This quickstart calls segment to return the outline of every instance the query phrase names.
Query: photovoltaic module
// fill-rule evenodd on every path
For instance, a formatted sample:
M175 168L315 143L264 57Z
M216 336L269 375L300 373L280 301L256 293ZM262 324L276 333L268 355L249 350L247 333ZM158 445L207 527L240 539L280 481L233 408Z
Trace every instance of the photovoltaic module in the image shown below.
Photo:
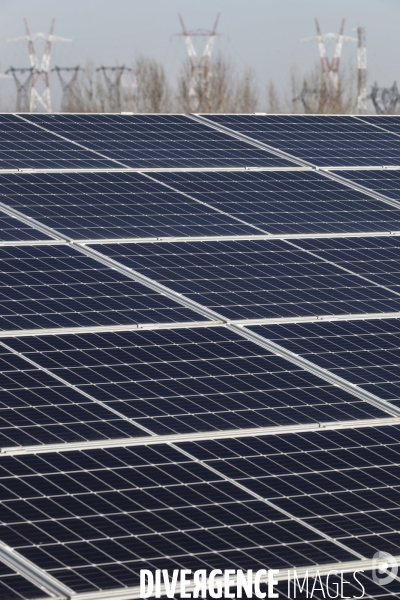
M0 129L0 600L134 600L141 597L141 572L203 571L208 582L214 571L266 571L259 588L267 592L267 571L276 570L275 589L280 598L307 597L304 590L293 597L293 580L320 574L327 586L314 591L312 598L335 597L335 580L325 580L328 572L346 574L346 596L383 600L400 596L400 574L383 587L375 575L385 560L400 561L400 117L248 115L1 114ZM168 597L185 598L180 582Z

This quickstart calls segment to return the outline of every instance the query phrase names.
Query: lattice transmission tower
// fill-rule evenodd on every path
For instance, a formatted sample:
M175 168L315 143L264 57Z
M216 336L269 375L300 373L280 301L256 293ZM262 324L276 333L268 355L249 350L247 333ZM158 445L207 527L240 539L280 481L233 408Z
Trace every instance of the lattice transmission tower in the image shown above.
M129 110L135 112L138 110L138 78L139 72L124 65L119 65L110 67L101 66L96 70L103 72L104 80L107 89L109 106L112 112Z
M361 27L357 27L357 37L344 36L345 19L343 19L341 25L339 33L330 33L322 34L318 20L315 19L316 30L317 34L315 37L307 38L300 41L317 41L318 45L321 67L322 89L318 90L309 90L305 87L301 92L300 97L306 107L307 95L315 95L319 94L322 102L327 95L338 96L340 92L340 84L339 71L343 46L344 42L357 42L357 69L358 73L357 82L357 110L358 114L365 114L367 111L367 61L366 38L365 28ZM326 41L335 41L334 51L331 59L328 58L326 46Z
M80 66L70 67L61 67L55 66L51 71L57 73L62 90L62 99L60 108L61 112L68 112L74 109L74 107L76 96L76 86L78 82L78 75L81 70Z
M27 41L31 71L29 101L29 112L35 112L40 105L48 114L52 111L49 72L51 56L52 43L57 42L71 42L72 40L54 35L55 18L52 20L49 33L48 35L41 33L31 34L26 19L24 19L25 35L8 41ZM37 40L41 40L45 42L45 47L42 55L40 59L37 55L34 42ZM18 80L14 77L16 82Z
M189 60L190 75L189 80L188 92L189 110L195 112L200 110L204 104L209 108L211 87L210 86L212 73L211 70L211 57L216 35L223 35L217 32L217 28L220 14L218 14L212 30L197 29L195 30L187 30L181 15L179 13L179 18L183 32L175 35L184 36ZM191 37L209 37L201 55L199 56L192 41Z

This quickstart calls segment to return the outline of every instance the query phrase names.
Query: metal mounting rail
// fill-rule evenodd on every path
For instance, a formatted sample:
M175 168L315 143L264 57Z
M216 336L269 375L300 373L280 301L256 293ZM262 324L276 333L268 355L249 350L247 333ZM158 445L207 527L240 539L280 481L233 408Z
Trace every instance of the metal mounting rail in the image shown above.
M354 384L302 357L274 342L241 326L233 325L226 325L229 329L237 333L241 332L244 337L279 356L283 357L292 363L326 381L367 402L385 412L400 418L400 409L389 402L382 399Z
M42 174L101 173L117 172L120 173L140 173L144 172L153 173L162 173L219 172L232 172L255 171L277 172L282 171L284 172L313 171L314 167L306 167L295 165L291 166L243 166L233 165L229 167L220 166L210 167L148 167L142 166L138 167L122 166L105 168L101 167L83 168L79 167L63 168L10 168L0 169L0 174ZM85 147L82 148L95 153L95 151ZM371 167L378 170L382 167ZM386 167L395 169L399 167ZM67 138L63 138L68 141L72 141ZM53 132L50 133L58 135ZM114 160L109 158L107 160Z
M70 600L73 595L73 591L48 573L40 568L32 562L24 557L7 545L0 541L0 560L15 571L23 576L51 596L60 599Z
M224 325L225 321L214 321L208 320L206 321L194 321L178 322L133 324L119 325L103 325L81 326L45 328L6 330L0 331L0 339L15 338L37 336L37 337L48 336L81 335L90 334L113 333L135 331L178 329L186 328L186 329L210 327L214 327Z
M0 202L0 210L9 216L13 217L33 228L37 229L46 235L56 240L70 242L71 240L66 236L57 232L51 228L43 224L35 219L28 216L15 209L10 207L2 202Z
M66 244L67 242L59 240L53 239L47 240L24 240L0 241L0 247L9 247L32 246L43 246L48 245L53 246Z
M363 170L363 167L335 167L319 166L304 160L300 158L258 141L254 138L247 136L227 127L221 125L217 125L200 115L190 115L191 118L205 124L214 129L225 132L235 138L240 139L260 148L268 151L282 158L293 161L304 167L310 167L317 170L323 175L331 179L339 182L349 187L366 194L376 199L381 200L397 208L400 208L400 202L393 200L382 194L375 192L361 185L351 182L337 174L336 171L345 170ZM392 166L371 167L365 167L365 169L398 170L400 166ZM381 126L373 125L378 128L383 129ZM362 120L355 116L352 118ZM392 134L399 136L400 134Z
M0 241L0 247L41 246L52 246L69 244L73 243L76 244L89 246L119 244L174 243L193 242L238 241L289 240L318 239L357 238L384 237L393 237L400 236L400 231L393 231L339 232L292 233L272 234L271 233L253 234L227 235L182 236L134 237L123 238L81 239L81 238L68 241L55 239L41 240L24 240Z
M400 418L392 417L342 421L316 422L306 424L230 429L219 431L214 430L206 432L192 432L188 433L132 437L82 442L71 442L37 445L5 447L0 449L0 455L13 456L32 454L41 454L59 452L79 451L120 447L149 446L172 443L197 442L210 440L235 439L250 437L258 437L273 436L298 433L371 428L393 426L400 426Z
M28 337L35 336L54 336L94 334L136 331L180 329L191 329L220 327L229 324L249 327L267 325L278 325L325 322L367 320L400 319L400 312L388 312L386 313L365 313L330 315L316 315L285 317L226 320L214 320L156 323L135 323L123 325L104 325L82 326L24 329L0 330L0 339Z
M77 239L73 242L85 245L129 244L160 243L170 243L210 241L231 241L284 240L325 239L371 237L381 237L400 236L400 231L396 230L392 231L387 231L345 232L337 232L293 233L271 234L272 233L254 234L226 235L183 236L164 236L144 238L124 238L84 239ZM13 245L12 241L7 244ZM14 245L18 245L17 241Z

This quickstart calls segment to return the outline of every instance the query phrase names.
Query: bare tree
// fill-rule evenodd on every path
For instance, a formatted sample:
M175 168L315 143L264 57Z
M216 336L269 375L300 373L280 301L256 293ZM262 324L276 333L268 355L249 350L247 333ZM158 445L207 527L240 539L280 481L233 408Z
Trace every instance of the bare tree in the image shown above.
M73 90L69 96L68 101L64 109L67 112L105 112L108 108L108 100L106 91L99 75L92 63L88 63L85 69L80 72Z
M160 63L153 59L141 58L136 62L135 69L137 73L138 85L138 112L148 112L152 113L169 112L172 110L171 90L165 73L164 66Z
M280 100L274 83L271 79L267 87L267 112L272 114L276 114L281 112Z
M200 83L196 89L197 112L254 112L258 103L258 91L253 72L249 68L240 77L229 59L220 54L213 60L209 83L204 87ZM189 65L186 63L178 79L178 106L185 112L191 112L193 108L193 99L190 95L190 76Z
M339 79L337 87L333 86L331 82L323 77L319 65L316 65L312 71L304 77L300 83L298 78L292 76L292 85L293 103L296 103L296 109L291 112L298 112L297 108L300 103L301 108L301 112L308 114L344 114L354 112L356 103L355 78L343 69L339 75Z

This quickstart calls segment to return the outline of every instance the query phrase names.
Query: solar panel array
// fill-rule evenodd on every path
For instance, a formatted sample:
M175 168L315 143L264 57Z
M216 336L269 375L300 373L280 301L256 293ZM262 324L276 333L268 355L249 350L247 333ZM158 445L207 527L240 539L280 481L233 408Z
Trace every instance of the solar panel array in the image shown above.
M400 560L400 260L400 120L396 117L229 115L35 115L0 115L0 387L0 597L5 600L110 600L139 598L139 569L279 569L279 597L290 598L291 572L364 569L359 577L370 599L398 598L400 578L383 587L373 578L375 552L387 552ZM348 582L346 596L358 596L361 587Z

